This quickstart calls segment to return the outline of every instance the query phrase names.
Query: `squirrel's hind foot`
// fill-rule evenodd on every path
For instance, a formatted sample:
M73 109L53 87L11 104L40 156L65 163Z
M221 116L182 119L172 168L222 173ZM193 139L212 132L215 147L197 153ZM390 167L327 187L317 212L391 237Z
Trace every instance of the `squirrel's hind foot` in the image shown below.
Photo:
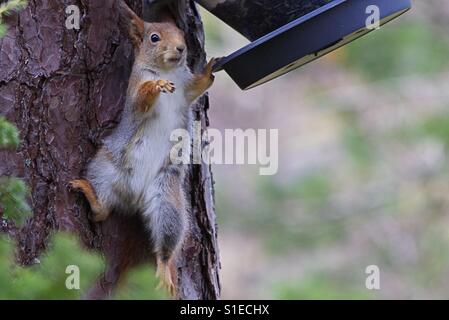
M109 215L109 210L108 210L102 206L96 195L94 189L89 181L85 179L77 179L69 182L69 187L74 190L82 191L89 203L93 214L92 220L95 222L99 222L103 221L107 219Z
M166 289L172 297L176 297L177 293L176 283L175 282L176 276L176 272L174 266L171 261L165 262L158 260L157 265L157 270L156 275L159 279L159 284L157 288L158 290L162 288Z

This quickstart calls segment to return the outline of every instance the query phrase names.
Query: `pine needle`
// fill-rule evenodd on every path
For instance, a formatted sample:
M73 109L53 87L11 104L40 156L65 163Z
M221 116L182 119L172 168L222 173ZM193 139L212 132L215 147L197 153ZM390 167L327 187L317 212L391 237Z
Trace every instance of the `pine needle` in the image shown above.
M27 5L27 0L9 0L8 2L1 4L0 5L0 18L5 15L5 16L11 14L12 12L16 12L19 10L24 9Z
M6 16L25 8L27 5L27 0L9 0L8 2L0 4L0 38L4 36L6 32L6 27L3 23L2 25L2 20L3 16Z

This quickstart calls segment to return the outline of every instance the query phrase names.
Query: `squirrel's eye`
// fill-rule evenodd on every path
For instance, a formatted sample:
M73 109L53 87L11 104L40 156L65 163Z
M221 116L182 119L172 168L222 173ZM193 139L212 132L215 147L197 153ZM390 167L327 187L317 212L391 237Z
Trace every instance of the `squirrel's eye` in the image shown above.
M153 43L155 43L161 40L159 35L155 34L152 34L150 38Z

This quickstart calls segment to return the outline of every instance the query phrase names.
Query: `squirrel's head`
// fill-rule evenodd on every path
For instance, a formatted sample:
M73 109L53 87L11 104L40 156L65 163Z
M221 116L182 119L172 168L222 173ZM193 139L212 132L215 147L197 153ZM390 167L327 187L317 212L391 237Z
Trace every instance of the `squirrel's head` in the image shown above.
M167 71L184 65L186 60L187 52L186 44L184 38L184 33L173 24L171 23L145 23L145 29L140 46L137 50L136 60L146 66L164 70Z
M174 21L151 23L145 22L141 19L122 1L122 9L125 13L128 20L128 28L130 38L134 46L136 55L135 62L146 68L168 71L185 65L187 54L187 47L185 41L184 32L177 27Z

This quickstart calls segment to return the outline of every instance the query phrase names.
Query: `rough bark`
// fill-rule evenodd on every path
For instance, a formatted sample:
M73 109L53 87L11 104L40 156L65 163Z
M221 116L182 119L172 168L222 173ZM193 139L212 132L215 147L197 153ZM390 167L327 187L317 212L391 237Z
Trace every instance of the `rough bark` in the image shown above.
M107 264L105 272L87 294L87 298L98 299L110 296L119 280L130 267L153 259L147 234L138 216L131 216L115 213L105 223L95 224L88 219L90 208L82 196L67 189L67 182L80 176L104 137L117 123L120 117L133 58L131 44L119 24L118 2L112 0L79 1L30 0L27 9L5 20L11 27L6 36L0 40L0 113L18 126L21 134L21 144L17 152L0 151L0 175L10 175L22 178L28 184L33 215L22 229L17 230L10 221L1 220L0 229L17 239L17 260L24 265L32 264L47 247L50 233L59 230L66 230L78 233L84 244L103 253ZM183 248L178 264L179 269L180 299L217 299L220 291L218 277L219 261L217 248L212 175L209 167L205 165L190 166L190 175L186 183L191 196L192 230ZM198 70L205 60L202 24L193 2L189 0L180 0L176 16L188 36L189 62L193 70ZM69 30L65 28L65 7L75 3L81 10L81 30ZM192 117L206 125L208 101L205 96L193 108ZM141 0L128 0L128 4L137 12L143 12Z

